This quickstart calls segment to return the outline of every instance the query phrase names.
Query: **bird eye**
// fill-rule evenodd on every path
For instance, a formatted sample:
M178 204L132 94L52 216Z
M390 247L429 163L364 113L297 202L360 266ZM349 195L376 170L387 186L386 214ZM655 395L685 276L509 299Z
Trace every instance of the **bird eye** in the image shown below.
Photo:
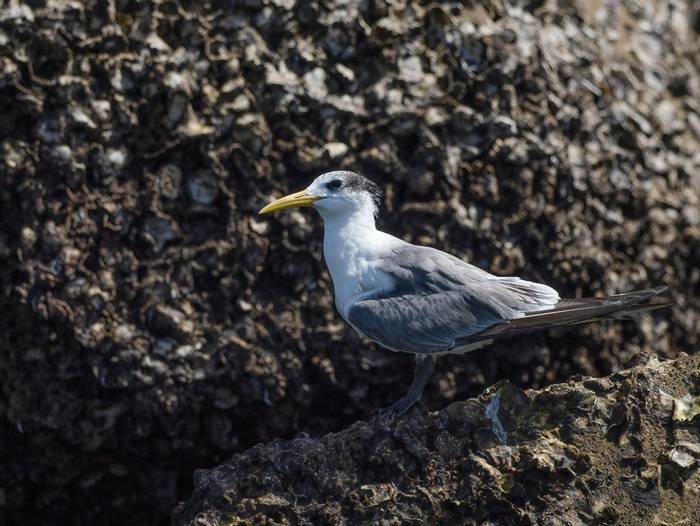
M342 184L342 180L336 179L327 183L326 186L329 190L336 190L340 188Z

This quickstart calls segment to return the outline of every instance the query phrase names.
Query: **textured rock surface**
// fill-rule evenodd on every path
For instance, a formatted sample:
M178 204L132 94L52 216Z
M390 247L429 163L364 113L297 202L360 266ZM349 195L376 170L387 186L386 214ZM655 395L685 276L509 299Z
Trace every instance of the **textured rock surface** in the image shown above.
M320 257L320 223L310 212L296 212L265 220L254 213L270 198L304 186L321 171L340 167L361 170L387 188L382 227L411 241L438 246L499 274L516 274L550 283L566 295L606 294L665 283L679 306L634 323L593 326L516 342L441 362L424 400L433 409L476 394L502 378L524 387L541 387L579 373L600 376L615 371L641 351L667 356L697 350L700 288L700 149L698 20L686 2L514 2L434 3L379 2L124 0L9 0L0 7L0 434L0 523L154 524L190 493L192 470L213 465L257 443L306 432L316 436L341 429L401 395L411 377L412 359L375 349L350 333L333 311L328 279Z
M509 383L496 387L476 399L453 403L439 413L414 414L392 421L358 422L342 432L319 438L300 438L257 446L214 469L195 473L195 493L174 512L174 526L215 526L227 524L519 524L575 525L608 524L698 524L700 518L700 355L662 362L653 357L645 364L603 379L579 378L538 391L523 391Z

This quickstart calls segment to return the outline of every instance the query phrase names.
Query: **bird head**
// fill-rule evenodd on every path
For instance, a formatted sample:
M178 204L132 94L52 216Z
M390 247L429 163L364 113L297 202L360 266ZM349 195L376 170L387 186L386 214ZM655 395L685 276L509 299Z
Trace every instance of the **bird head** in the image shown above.
M332 171L320 175L305 189L273 201L258 212L263 214L292 207L298 207L311 206L317 209L325 219L339 216L366 215L373 220L376 215L381 197L381 190L376 184L361 175L348 171Z

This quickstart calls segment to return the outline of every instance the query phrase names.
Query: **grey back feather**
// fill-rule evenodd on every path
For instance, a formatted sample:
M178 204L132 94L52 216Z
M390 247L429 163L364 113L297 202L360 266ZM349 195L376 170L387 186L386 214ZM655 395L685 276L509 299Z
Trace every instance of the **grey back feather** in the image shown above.
M560 299L555 291L548 287L514 278L499 278L437 249L408 245L394 250L376 263L380 271L393 278L394 286L391 290L381 291L354 304L348 311L347 321L359 332L379 344L392 350L419 353L444 352L453 348L459 342L490 327L535 311L550 308Z

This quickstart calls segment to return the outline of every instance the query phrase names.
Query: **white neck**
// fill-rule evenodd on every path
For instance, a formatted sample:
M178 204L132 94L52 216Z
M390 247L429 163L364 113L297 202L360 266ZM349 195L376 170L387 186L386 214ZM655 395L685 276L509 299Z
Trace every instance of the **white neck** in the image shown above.
M349 212L320 211L324 221L324 257L333 281L336 305L341 315L345 318L352 303L362 295L391 285L389 277L374 269L376 260L386 254L389 249L402 241L376 229L373 209L362 208Z
M372 230L376 230L375 221L375 213L373 209L368 207L363 207L352 210L344 210L340 211L328 210L319 210L324 222L325 231L325 235L328 235L329 230L336 232L347 232L364 229Z

